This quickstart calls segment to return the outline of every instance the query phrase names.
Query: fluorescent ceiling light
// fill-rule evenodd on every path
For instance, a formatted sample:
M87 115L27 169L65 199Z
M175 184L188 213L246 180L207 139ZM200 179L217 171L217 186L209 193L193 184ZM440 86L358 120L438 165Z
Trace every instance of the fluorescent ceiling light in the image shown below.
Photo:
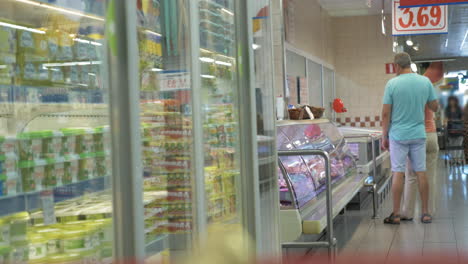
M215 61L216 64L230 67L231 65L232 67L232 63L221 61Z
M38 1L24 0L15 0L18 2L31 5L49 9L77 16L84 17L100 21L104 21L104 18L96 16L90 15L85 14L85 13L72 10L54 6L43 3L37 2Z
M462 50L466 41L468 34L468 29L465 34L464 38L460 46L460 50Z
M98 65L102 63L101 61L83 61L81 62L73 62L55 63L47 63L43 64L43 67L56 67L71 66L75 66L92 65Z
M211 63L215 62L215 60L211 58L205 57L200 57L200 61L204 62Z
M216 77L212 75L201 75L202 78L213 79Z
M257 44L253 43L252 46L253 50L257 50L257 49L261 48L261 46Z
M406 40L406 44L409 46L413 46L414 44L412 40L411 39L407 39L409 40Z
M393 43L393 47L397 47L398 45L398 44L395 40Z
M159 68L152 68L151 71L155 72L159 72L163 70Z
M17 29L31 32L41 34L46 34L46 32L41 30L36 29L22 26L17 25L3 22L0 22L0 26L2 26Z
M415 51L419 51L419 44L415 45L414 44L413 48Z
M146 31L146 33L160 37L163 36L161 34L150 30L144 30L145 33Z
M445 42L445 48L449 47L448 46L448 40L449 42L448 37Z
M417 65L414 63L412 63L411 66L411 68L413 72L417 72L418 70Z
M94 45L97 46L102 46L102 44L98 42L92 41L87 40L78 38L74 38L73 40L77 42L88 44Z
M222 11L228 14L229 15L234 16L234 13L231 11L225 8L221 8L221 12Z

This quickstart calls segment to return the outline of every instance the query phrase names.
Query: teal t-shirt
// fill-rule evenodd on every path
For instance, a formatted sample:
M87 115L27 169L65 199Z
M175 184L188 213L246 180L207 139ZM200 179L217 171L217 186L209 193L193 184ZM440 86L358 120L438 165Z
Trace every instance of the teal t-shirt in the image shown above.
M392 105L391 119L390 123L389 134L390 139L395 140L403 140L424 139L426 138L424 118L424 113L425 105L429 102L437 99L435 91L431 82L428 78L415 73L403 74L392 79L388 82L386 86L383 100L383 104L388 104Z

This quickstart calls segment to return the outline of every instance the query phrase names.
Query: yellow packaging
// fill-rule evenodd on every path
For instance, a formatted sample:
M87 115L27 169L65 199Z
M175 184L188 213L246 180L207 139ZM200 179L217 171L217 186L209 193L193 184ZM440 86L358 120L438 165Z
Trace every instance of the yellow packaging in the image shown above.
M0 247L6 247L10 245L10 222L8 218L3 218L1 219L0 220Z
M33 234L29 236L29 246L28 259L31 260L35 260L44 259L47 255L47 238L41 234Z
M30 218L28 213L26 212L21 212L23 213L19 213L9 216L10 230L10 241L13 242L22 241L26 240L26 238L28 222Z
M88 230L82 230L82 226L75 226L73 227L69 227L62 232L62 239L63 249L65 253L69 253L80 252L88 251L92 249L92 242L91 237Z
M17 49L17 45L16 40L17 42L16 34L16 30L8 27L1 27L0 25L0 52L10 53L15 54Z
M11 263L27 263L29 258L29 245L27 241L17 241L19 242L12 243L11 247L10 256L9 256Z

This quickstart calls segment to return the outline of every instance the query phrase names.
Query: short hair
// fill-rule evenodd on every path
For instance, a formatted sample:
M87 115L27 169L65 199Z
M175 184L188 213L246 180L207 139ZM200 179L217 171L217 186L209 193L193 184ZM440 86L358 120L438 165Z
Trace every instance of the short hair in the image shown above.
M403 52L395 55L394 59L394 63L402 68L407 68L411 67L411 58L409 54L405 52Z

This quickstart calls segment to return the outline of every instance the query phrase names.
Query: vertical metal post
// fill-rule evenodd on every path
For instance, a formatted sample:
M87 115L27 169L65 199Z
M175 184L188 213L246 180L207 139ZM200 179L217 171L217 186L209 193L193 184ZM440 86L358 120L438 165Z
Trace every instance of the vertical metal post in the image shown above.
M325 109L326 109L325 97L324 76L324 67L322 63L321 65L321 82L322 98L322 104Z
M243 225L252 238L261 237L259 233L260 217L260 213L258 164L256 114L255 88L254 81L251 74L254 68L251 32L252 28L252 18L248 7L247 0L235 0L235 19L237 51L237 73L238 89L239 125L240 163L241 185L242 191L241 200ZM249 248L254 252L248 252L256 255L256 248ZM256 242L261 243L261 241Z
M372 153L373 165L372 169L373 173L373 181L372 185L373 191L373 218L376 219L378 218L378 212L377 214L378 208L378 202L377 197L378 199L377 188L376 178L377 168L376 162L375 143L375 137L371 135L370 137L371 141Z
M142 183L143 179L141 153L141 145L139 109L139 67L138 58L136 5L135 1L114 0L113 5L111 17L116 18L108 21L112 36L110 45L111 49L108 55L110 94L110 106L112 145L112 173L114 240L114 257L119 261L127 261L131 260L139 263L143 261L145 255Z
M202 243L206 240L207 230L206 194L205 192L204 159L203 113L202 106L202 91L200 61L199 8L199 0L188 0L189 4L190 37L191 71L192 96L193 142L193 165L192 172L194 176L194 201L193 205L194 211L194 229L195 241Z

